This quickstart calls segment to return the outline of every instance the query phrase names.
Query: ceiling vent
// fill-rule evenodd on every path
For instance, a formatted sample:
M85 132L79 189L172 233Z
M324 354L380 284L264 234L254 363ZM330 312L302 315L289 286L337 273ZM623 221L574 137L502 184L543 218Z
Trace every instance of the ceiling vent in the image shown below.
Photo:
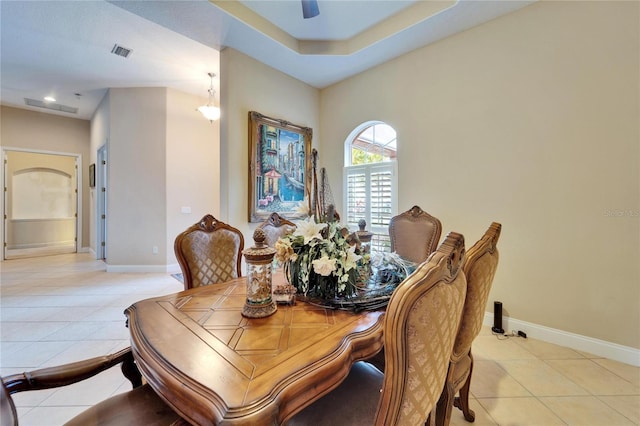
M51 102L45 102L38 100L28 98L24 98L25 104L29 106L43 108L58 111L75 114L78 112L78 108L55 103Z
M112 47L111 53L126 58L132 53L132 49L126 48L117 44L114 44L113 49Z

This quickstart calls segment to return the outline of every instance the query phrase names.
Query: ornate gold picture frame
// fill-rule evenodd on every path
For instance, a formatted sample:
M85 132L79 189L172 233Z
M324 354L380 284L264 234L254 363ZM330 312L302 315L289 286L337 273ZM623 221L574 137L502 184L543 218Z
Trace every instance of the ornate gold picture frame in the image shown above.
M306 217L310 204L311 172L311 162L312 128L295 125L285 120L268 117L251 110L248 117L249 131L249 222L262 222L275 212L286 219L298 219Z

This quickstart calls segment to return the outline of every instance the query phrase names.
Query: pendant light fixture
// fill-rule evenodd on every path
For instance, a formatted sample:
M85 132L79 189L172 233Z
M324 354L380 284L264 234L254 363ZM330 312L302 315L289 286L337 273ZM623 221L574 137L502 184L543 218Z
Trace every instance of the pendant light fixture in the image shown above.
M214 73L208 73L211 80L211 84L208 91L209 95L209 99L207 104L200 107L198 109L203 115L207 119L212 123L216 120L220 118L221 113L220 108L215 106L214 102L215 98L215 91L213 85L213 78L217 75Z

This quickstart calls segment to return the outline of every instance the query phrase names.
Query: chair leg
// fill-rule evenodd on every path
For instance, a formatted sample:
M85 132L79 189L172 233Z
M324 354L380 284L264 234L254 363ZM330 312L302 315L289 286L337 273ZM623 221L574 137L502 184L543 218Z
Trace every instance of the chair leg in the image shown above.
M121 366L121 370L124 376L131 382L134 389L138 387L142 386L142 376L135 363L132 353L130 351L124 359Z
M475 418L475 414L473 410L470 409L469 403L469 399L470 383L472 375L473 369L473 356L469 353L471 359L470 370L467 378L463 386L459 392L459 397L454 398L453 405L458 408L462 411L465 419L469 422L474 422Z
M442 392L437 404L435 412L435 422L436 426L445 426L449 424L450 420L453 403L455 392L454 388L446 384Z

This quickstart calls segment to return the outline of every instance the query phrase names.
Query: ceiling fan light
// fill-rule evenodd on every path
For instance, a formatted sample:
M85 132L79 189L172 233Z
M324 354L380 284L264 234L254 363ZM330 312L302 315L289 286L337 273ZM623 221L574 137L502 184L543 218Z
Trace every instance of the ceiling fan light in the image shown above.
M301 0L303 12L303 18L306 19L312 18L319 15L319 10L317 0Z
M204 105L198 108L198 110L202 113L205 118L212 122L219 119L221 115L221 111L220 108L213 105Z

